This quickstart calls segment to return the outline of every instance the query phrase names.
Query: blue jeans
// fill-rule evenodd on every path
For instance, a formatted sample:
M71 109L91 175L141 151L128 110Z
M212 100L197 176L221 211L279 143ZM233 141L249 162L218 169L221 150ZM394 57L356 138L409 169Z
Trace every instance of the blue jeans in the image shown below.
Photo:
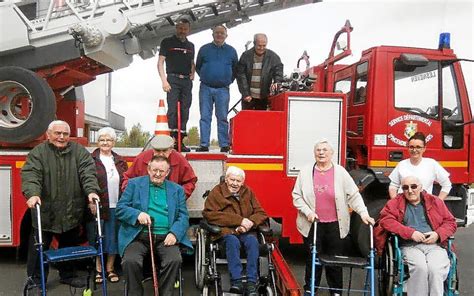
M219 147L226 147L230 145L229 140L229 126L227 118L230 96L228 87L217 88L213 88L201 83L200 86L199 99L201 119L200 120L200 145L204 147L209 147L210 141L210 131L212 119L213 106L215 103L215 113L217 120Z
M257 283L257 271L259 252L259 246L258 241L255 235L247 233L243 234L237 235L225 235L223 238L225 242L226 248L226 255L228 263L228 268L230 275L231 283L241 279L242 275L242 265L240 259L240 251L241 245L243 245L247 254L247 263L246 267L247 279L250 282Z

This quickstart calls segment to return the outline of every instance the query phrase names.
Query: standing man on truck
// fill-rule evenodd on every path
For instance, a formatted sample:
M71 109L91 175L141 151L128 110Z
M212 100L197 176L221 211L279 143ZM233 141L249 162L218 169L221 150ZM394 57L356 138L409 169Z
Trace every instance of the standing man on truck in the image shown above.
M96 171L95 164L90 154L84 147L77 143L69 141L70 131L69 124L63 121L57 120L51 122L47 130L47 141L36 146L29 154L21 172L22 182L22 191L27 200L27 205L32 211L33 228L38 229L35 206L37 204L41 205L41 219L44 250L48 250L53 237L57 238L60 248L78 245L80 228L88 202L90 210L95 207L93 199L100 199L97 194L100 190L96 177ZM40 261L35 244L37 240L37 231L32 231L28 247L27 270L28 281L27 286L32 287L40 284ZM58 264L60 283L80 288L85 286L85 280L81 278L76 278L71 264L63 263Z
M254 34L254 47L244 52L240 58L237 68L237 79L239 90L242 96L242 110L267 110L269 101L267 100L270 93L277 90L277 84L282 82L283 78L283 65L278 55L274 52L266 48L268 40L266 35L262 33Z
M176 34L170 37L163 39L160 45L160 49L158 63L158 70L162 83L162 88L167 94L168 109L167 114L171 131L176 144L178 137L179 132L182 138L186 136L186 126L189 116L189 111L192 101L192 80L194 80L195 67L194 60L194 44L187 39L190 31L190 23L188 19L182 18L177 21L176 26ZM181 130L178 132L177 101L181 103L180 107L181 119ZM190 149L181 143L181 152L190 152ZM164 64L166 60L166 75L165 73Z
M210 137L210 131L212 119L213 106L215 103L218 131L218 139L221 152L229 152L230 148L229 133L229 129L227 117L230 97L229 90L229 85L234 81L234 70L238 61L237 52L233 47L225 43L227 35L227 28L223 25L218 25L213 28L213 42L207 44L201 47L198 54L196 64L196 68L201 80L199 96L199 102L201 118L200 121L200 147L195 151L200 152L209 151Z

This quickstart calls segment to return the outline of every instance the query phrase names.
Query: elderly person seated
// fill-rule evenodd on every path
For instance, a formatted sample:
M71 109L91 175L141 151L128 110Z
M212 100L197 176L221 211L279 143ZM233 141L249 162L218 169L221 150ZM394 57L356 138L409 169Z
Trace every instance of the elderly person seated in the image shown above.
M217 225L221 227L221 233L217 236L212 237L214 240L222 237L226 246L226 254L231 283L231 293L243 293L242 272L242 265L240 259L240 249L243 244L247 255L246 275L247 275L246 295L252 296L257 295L256 282L257 284L257 271L259 252L259 245L254 229L268 219L268 217L260 205L251 189L244 184L245 176L244 171L236 167L231 166L226 170L225 181L213 188L206 200L203 212L203 216L209 223Z
M350 223L350 216L349 207L359 214L365 224L374 224L374 220L370 217L358 188L351 177L345 169L332 161L334 151L328 140L322 140L315 143L314 150L315 162L303 167L298 176L292 193L293 203L298 211L297 222L298 231L302 234L306 252L307 258L311 258L311 246L313 241L314 227L317 227L316 248L319 253L330 255L345 255L345 239L349 233ZM327 279L330 289L331 295L339 295L343 287L343 273L341 267L325 266ZM311 271L312 267L311 260L306 260L304 295L310 295ZM315 286L319 286L323 268L317 268L315 278Z
M407 283L407 295L422 295L439 296L443 295L443 283L448 275L450 264L446 249L448 238L455 233L457 226L455 219L446 206L444 201L430 194L423 190L420 179L413 176L408 176L402 179L401 186L403 193L398 194L394 199L389 200L381 212L379 223L376 229L376 243L379 251L383 248L386 237L386 232L391 232L401 237L401 249L404 260L408 265L410 276Z
M157 155L152 157L148 165L148 176L144 176L130 179L129 183L117 204L116 213L117 218L121 223L118 236L119 252L123 258L122 265L127 285L128 295L143 295L143 288L141 284L143 277L143 259L150 251L150 240L147 226L151 225L153 248L156 252L160 263L159 292L162 295L172 295L175 283L182 260L179 245L192 249L191 243L187 237L186 232L189 226L188 213L185 202L185 194L183 188L177 184L165 179L170 172L170 162L166 157Z

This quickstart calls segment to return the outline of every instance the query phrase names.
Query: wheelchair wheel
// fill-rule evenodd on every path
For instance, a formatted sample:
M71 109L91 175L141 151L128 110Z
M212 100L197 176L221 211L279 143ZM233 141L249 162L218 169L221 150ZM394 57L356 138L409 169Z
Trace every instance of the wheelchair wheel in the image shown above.
M454 296L459 295L459 283L458 270L459 269L455 268L453 275L452 275L446 279L444 286L444 295L447 296ZM448 288L448 284L450 283L451 287L451 289Z
M219 296L223 295L222 289L220 285L218 284L213 283L212 285L204 285L202 291L202 296Z
M387 242L382 256L379 261L380 266L379 267L379 295L384 296L393 295L394 281L395 274L394 257L394 252L393 247L391 243Z
M204 281L206 270L206 236L203 230L199 228L197 231L196 247L195 256L195 284L198 289L203 289L204 285Z
M262 296L276 296L276 293L275 295L271 287L272 286L267 285L263 290L264 291L259 292L259 295Z

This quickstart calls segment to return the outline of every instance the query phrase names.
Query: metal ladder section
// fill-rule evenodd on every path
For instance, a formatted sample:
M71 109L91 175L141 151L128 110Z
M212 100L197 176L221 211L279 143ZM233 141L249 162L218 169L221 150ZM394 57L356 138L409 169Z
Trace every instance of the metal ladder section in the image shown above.
M71 38L71 28L79 25L91 32L100 35L101 40L111 37L122 40L137 38L142 49L149 50L156 49L163 37L171 35L174 31L175 20L185 16L191 21L191 33L198 32L224 22L229 27L250 21L251 16L310 3L312 2L306 0L287 1L283 0L229 0L225 1L205 0L157 0L153 1L139 0L37 0L37 17L29 20L20 7L26 2L12 1L0 3L0 11L8 9L11 16L13 10L25 25L28 36L29 45L34 47L57 43ZM84 43L85 47L95 47L101 43L87 44L87 39ZM142 58L148 58L155 55L143 54ZM320 0L314 0L313 2L320 2Z

